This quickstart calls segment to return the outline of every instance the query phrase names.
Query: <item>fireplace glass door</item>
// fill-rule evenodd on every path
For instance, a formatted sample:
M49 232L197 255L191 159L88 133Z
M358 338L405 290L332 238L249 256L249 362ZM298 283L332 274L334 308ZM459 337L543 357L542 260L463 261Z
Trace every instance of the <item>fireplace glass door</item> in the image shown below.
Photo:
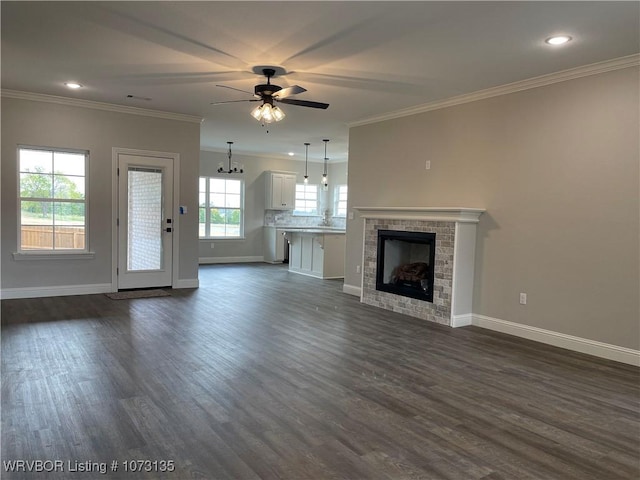
M435 233L379 230L378 235L377 269L376 288L378 290L427 301L433 302L433 291L435 263Z

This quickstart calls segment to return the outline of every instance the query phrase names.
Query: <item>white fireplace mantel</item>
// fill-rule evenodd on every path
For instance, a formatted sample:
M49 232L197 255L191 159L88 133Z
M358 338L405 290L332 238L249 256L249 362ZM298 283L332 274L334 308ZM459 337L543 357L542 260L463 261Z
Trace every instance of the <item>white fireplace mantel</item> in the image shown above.
M360 217L366 219L387 219L410 220L435 221L444 221L464 223L478 223L480 215L485 212L485 209L464 207L352 207L360 213Z

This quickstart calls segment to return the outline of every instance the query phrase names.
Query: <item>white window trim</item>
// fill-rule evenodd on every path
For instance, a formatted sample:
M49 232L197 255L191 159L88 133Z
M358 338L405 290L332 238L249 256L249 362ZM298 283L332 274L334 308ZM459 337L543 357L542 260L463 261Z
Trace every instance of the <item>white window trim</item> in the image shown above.
M89 221L89 181L90 151L85 149L50 147L19 144L16 150L16 159L17 173L16 177L17 193L17 237L16 239L17 251L12 253L14 260L56 260L63 259L67 260L76 259L93 259L96 253L89 249L90 242ZM85 193L84 202L76 202L85 204L85 220L84 225L85 245L85 249L62 249L40 250L32 249L22 250L22 235L21 204L22 198L20 194L20 150L22 149L82 154L85 156L85 169L84 173Z
M215 175L199 175L198 179L203 178L207 179L206 184L206 191L205 196L208 206L209 198L209 184L208 179L212 178L216 179L231 180L239 180L241 183L241 204L240 209L241 213L240 230L240 236L198 236L199 241L209 241L213 240L220 241L242 241L246 239L245 234L245 180L242 178L231 178ZM199 215L200 203L198 198L198 218L199 220ZM200 193L199 185L198 188L198 197ZM199 222L198 220L198 229L199 229ZM210 208L209 206L204 208Z

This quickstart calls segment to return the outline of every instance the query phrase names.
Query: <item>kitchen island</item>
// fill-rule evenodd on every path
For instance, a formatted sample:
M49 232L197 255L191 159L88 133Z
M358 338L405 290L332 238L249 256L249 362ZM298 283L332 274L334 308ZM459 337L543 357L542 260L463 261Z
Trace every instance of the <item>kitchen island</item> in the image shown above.
M287 227L278 227L285 232L285 237L288 241L290 246L289 271L295 273L326 279L344 278L345 236L345 231L328 227L311 227L307 228Z

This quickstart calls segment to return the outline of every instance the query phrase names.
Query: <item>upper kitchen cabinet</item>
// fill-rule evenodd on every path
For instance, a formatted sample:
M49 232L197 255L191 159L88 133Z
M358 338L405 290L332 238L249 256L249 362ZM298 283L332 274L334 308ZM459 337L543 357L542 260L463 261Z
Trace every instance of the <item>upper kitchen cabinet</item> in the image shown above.
M297 178L297 174L294 172L265 171L266 189L266 199L265 208L275 210L293 210L295 205L295 191Z

